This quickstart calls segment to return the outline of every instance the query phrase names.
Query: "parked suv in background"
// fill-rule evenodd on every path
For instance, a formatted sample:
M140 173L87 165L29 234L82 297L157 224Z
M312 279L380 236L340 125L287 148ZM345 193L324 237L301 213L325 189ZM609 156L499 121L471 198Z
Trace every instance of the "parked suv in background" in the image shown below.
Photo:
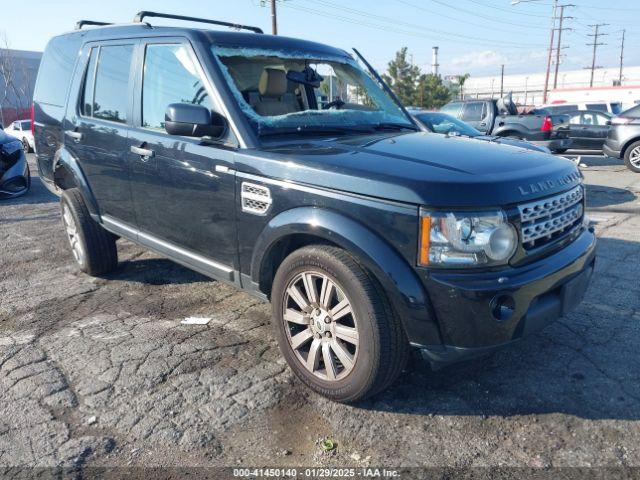
M603 147L603 152L606 156L623 159L627 167L633 172L640 173L640 104L627 110L611 120L611 127L609 131L608 136Z
M25 153L31 153L34 149L34 138L32 133L31 120L18 120L11 123L4 131L8 134L19 139L22 143Z
M215 21L141 12L133 24L77 30L51 39L44 53L35 92L36 148L40 173L47 186L61 195L62 218L73 254L82 271L99 276L118 267L116 239L122 236L202 273L272 302L274 331L283 355L297 376L314 390L336 401L356 401L390 386L402 370L410 347L418 348L428 360L438 366L485 353L540 329L580 303L595 263L595 236L585 220L582 176L573 162L543 153L422 132L372 68L367 74L348 52L317 43L278 36L151 26L142 20L151 16L219 23ZM337 94L319 109L328 81L333 81Z

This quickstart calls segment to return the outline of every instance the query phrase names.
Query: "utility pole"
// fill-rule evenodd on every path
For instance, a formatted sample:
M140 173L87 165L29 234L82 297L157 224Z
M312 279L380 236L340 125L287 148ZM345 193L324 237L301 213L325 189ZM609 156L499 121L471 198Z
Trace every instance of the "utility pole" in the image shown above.
M624 28L622 31L621 48L620 59L619 80L619 85L622 85L623 71L624 51L625 39L625 35L626 31Z
M503 63L501 66L501 74L500 93L500 98L503 98L504 88L504 69L505 65Z
M558 37L556 51L556 58L554 79L553 88L556 89L557 87L558 74L562 47L562 36L563 30L572 30L569 28L563 28L563 24L565 19L571 19L574 17L564 17L564 9L567 7L572 7L575 5L569 4L565 5L561 5L560 8L559 24L558 31Z
M604 43L598 43L598 38L608 34L601 33L599 30L600 28L609 24L602 23L598 24L588 25L594 29L594 34L589 34L588 36L594 37L594 42L586 45L593 46L593 52L592 63L591 67L584 67L591 70L590 83L590 87L593 87L594 75L595 69L601 67L596 67L596 55L598 46L607 45Z
M276 0L271 0L271 14L272 28L272 32L273 36L278 34L277 29L277 21L276 4Z
M547 102L549 82L551 66L554 41L555 29L555 24L558 2L558 0L553 0L552 22L551 27L550 40L548 52L547 71L546 69L545 83L543 95L543 103Z

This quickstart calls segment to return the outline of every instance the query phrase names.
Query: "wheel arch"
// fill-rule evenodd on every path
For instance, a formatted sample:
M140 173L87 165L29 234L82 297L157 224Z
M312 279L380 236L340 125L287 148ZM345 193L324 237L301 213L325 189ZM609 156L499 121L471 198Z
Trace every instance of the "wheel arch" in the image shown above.
M61 149L56 157L53 166L53 177L55 187L64 190L71 188L78 188L88 209L91 216L94 220L99 221L99 210L94 195L83 171L77 159L71 155L66 150Z
M630 146L635 143L640 141L640 136L631 139L626 142L621 149L620 158L624 159L627 151Z
M371 272L384 290L403 324L411 342L434 345L441 343L440 337L434 313L426 291L416 273L404 258L380 236L360 223L335 211L311 207L299 207L280 213L268 223L256 241L251 263L251 280L259 291L269 298L273 279L280 264L289 253L304 246L314 244L326 244L343 248L349 252Z

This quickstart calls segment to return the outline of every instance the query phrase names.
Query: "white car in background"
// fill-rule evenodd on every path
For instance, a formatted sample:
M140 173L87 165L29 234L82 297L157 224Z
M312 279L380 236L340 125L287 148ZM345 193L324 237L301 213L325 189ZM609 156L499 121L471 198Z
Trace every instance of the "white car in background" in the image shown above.
M4 132L12 136L18 138L22 142L25 153L27 153L35 151L34 137L31 131L31 120L18 120L11 123L8 127L4 129Z

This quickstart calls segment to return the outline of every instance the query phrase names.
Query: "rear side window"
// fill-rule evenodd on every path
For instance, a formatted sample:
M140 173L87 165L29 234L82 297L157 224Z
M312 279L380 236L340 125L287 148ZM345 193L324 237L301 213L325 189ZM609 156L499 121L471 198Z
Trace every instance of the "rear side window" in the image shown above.
M147 128L164 129L165 112L168 105L172 103L186 103L204 106L211 109L213 105L186 47L178 44L153 44L146 47L143 82L142 99L142 126Z
M38 102L63 107L66 102L66 95L73 71L78 52L80 48L81 37L73 35L54 37L46 46L38 71L38 77L34 94L34 99Z
M105 120L126 124L128 104L129 106L128 86L133 49L133 45L111 45L92 48L86 76L81 110L83 115Z

